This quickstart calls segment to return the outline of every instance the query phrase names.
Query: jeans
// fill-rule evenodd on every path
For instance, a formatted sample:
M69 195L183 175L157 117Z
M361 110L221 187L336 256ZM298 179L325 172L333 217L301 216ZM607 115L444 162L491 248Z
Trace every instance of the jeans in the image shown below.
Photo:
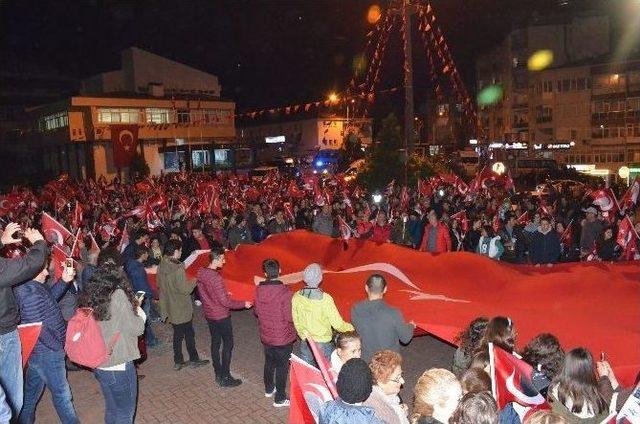
M133 423L136 408L138 385L135 367L133 363L129 360L124 371L109 371L98 369L94 369L94 375L101 387L105 403L105 424L120 424Z
M147 347L152 347L158 344L158 342L153 332L151 325L151 301L145 297L142 307L147 317L145 324L145 339Z
M289 370L289 361L293 348L293 343L281 346L274 346L264 345L265 358L264 375L265 393L271 393L275 387L276 391L275 398L275 402L281 402L287 398L286 391L286 386ZM274 373L275 375L275 386L274 383Z
M208 324L211 337L211 357L214 370L216 377L221 378L230 377L230 366L233 346L234 346L233 332L231 318L229 317L217 321L208 320ZM222 345L222 352L219 351Z
M19 424L30 424L34 422L36 406L46 385L51 393L53 404L61 423L66 424L79 422L72 400L72 394L67 380L65 364L65 351L54 351L44 348L47 350L32 353L29 359L24 384L25 388L23 408L19 416Z
M190 361L199 361L199 356L197 350L196 351L195 336L192 321L180 324L172 324L173 328L173 339L174 361L175 364L180 364L184 362L182 347L182 341L184 338Z
M4 390L8 404L12 411L13 417L17 417L23 405L23 376L21 343L20 342L17 329L15 331L0 335L0 384Z
M303 339L300 344L300 356L304 361L313 366L318 367L316 362L312 351L307 341ZM316 342L317 347L319 348L321 353L323 354L327 361L330 361L331 355L334 349L332 342Z

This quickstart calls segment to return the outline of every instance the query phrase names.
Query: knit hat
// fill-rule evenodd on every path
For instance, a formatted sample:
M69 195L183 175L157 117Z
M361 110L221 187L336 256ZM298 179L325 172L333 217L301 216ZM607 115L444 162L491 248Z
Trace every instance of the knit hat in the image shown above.
M312 263L305 268L303 272L303 279L306 285L306 286L315 288L318 287L322 280L322 270L320 266L316 263Z
M339 395L342 400L347 403L352 404L364 402L370 395L372 391L372 376L371 371L367 363L363 360L359 358L352 358L343 365L339 373L336 386Z

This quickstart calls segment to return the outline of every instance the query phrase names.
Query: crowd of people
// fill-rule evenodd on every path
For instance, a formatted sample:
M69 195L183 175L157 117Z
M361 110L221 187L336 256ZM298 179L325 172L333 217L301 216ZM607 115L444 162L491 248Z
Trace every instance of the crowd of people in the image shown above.
M603 214L584 193L553 192L547 196L510 195L504 189L487 187L466 195L445 179L433 179L428 190L387 187L385 195L373 198L360 189L337 178L323 180L316 177L288 179L272 173L259 181L240 176L213 177L180 173L129 183L56 180L38 191L17 187L3 198L1 214L5 222L1 243L5 258L0 258L0 421L34 422L36 405L45 387L51 391L55 409L62 423L78 422L65 370L77 368L64 354L74 327L89 309L108 355L92 369L105 398L105 423L134 422L137 398L137 363L141 358L139 339L143 337L149 350L159 343L150 324L154 321L172 324L174 370L213 364L214 381L221 387L235 387L243 383L230 373L234 343L231 310L252 308L257 320L260 339L264 347L264 396L273 398L274 407L290 406L286 390L290 356L297 341L301 339L299 357L313 365L318 364L306 341L315 343L331 366L340 398L318 410L320 423L464 423L523 422L532 423L591 422L622 404L623 394L606 360L595 362L587 349L577 348L565 353L554 335L542 334L529 343L521 355L540 372L540 391L545 393L553 410L529 414L515 403L499 411L490 391L487 347L490 342L510 352L515 351L515 325L505 317L477 318L461 335L452 370L429 369L419 378L411 408L397 396L404 382L400 346L411 341L416 324L405 322L401 312L384 301L386 282L382 275L371 275L366 283L365 299L352 307L350 324L341 317L332 297L321 289L322 268L312 263L303 272L305 287L295 294L279 280L280 266L275 257L263 262L264 280L257 286L254 301L230 300L220 270L225 265L225 252L242 244L259 243L270 235L302 228L332 237L368 239L377 243L394 243L427 252L468 251L514 263L548 264L585 259L614 260L624 252L616 237L622 218L637 223L630 208L623 213ZM42 330L23 374L17 325L42 322ZM211 360L201 358L195 345L194 305L201 306L211 334ZM53 216L75 236L66 240L37 231L43 210ZM209 264L198 271L196 280L187 279L184 261L194 250L210 249ZM65 267L60 278L53 278L54 267L46 242L59 245L76 263ZM150 284L148 271L156 273L158 291ZM189 359L183 357L183 340Z

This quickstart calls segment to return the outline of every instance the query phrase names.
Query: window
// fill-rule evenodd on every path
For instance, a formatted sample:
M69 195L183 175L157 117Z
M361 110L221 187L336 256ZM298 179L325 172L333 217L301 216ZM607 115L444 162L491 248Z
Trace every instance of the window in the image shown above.
M145 113L146 111L146 122L151 123L159 124L170 123L172 122L171 115L171 109L165 108L146 108Z
M59 128L66 127L69 125L68 120L68 115L66 111L61 112L43 117L40 121L40 129L44 131L44 130L48 131L53 130Z
M553 92L553 81L545 81L543 84L543 91L546 92Z
M562 91L565 92L569 91L570 89L570 80L566 79L562 81Z
M98 122L103 123L137 123L142 121L141 116L141 109L123 108L98 108Z
M198 168L210 165L210 150L192 150L192 162L193 168Z
M180 123L189 123L190 121L190 114L189 110L188 110L181 109L177 110L177 122Z
M586 82L585 78L578 78L577 81L577 90L585 90L586 86Z

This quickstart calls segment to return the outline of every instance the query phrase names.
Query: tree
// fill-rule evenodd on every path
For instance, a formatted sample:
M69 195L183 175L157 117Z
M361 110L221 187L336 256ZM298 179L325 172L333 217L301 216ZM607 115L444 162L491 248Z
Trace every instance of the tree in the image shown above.
M356 160L361 159L365 156L362 148L362 144L360 138L354 132L349 132L344 139L343 148L341 152L343 159L343 161L347 166Z
M358 176L358 183L370 191L382 190L390 181L395 179L398 184L404 182L404 166L400 149L402 145L402 129L395 115L389 114L382 122L382 126L375 138L364 169Z
M130 177L135 180L146 177L150 174L150 169L144 158L141 154L136 152L135 156L133 157L129 166Z

